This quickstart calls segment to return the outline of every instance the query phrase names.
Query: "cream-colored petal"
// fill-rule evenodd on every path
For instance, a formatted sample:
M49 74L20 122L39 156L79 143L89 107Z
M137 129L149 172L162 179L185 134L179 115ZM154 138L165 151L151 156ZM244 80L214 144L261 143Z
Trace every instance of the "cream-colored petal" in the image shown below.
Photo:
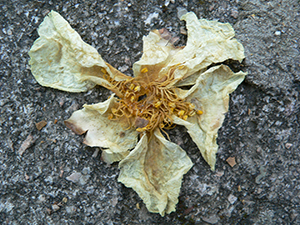
M198 71L189 76L187 76L187 77L183 79L178 81L179 82L174 83L174 86L179 87L187 86L191 86L195 84L196 82L196 81L201 74L207 70L207 68L205 68L203 69ZM187 69L186 70L187 72Z
M148 71L152 78L154 77L152 76L158 74L161 69L171 60L170 56L174 55L179 49L177 49L167 40L163 38L157 30L153 30L155 31L151 31L148 35L143 37L143 54L140 60L134 63L133 68L134 75L137 76L141 74L141 70L146 67Z
M173 81L167 87L172 87L173 85L180 86L193 85L198 77L203 72L207 69L207 67L215 63L220 63L226 60L231 59L241 61L244 59L244 49L241 43L240 43L234 38L235 34L232 26L228 23L222 23L215 21L210 21L203 19L198 20L197 16L193 12L189 12L181 17L181 19L186 21L186 25L188 30L188 39L185 47L181 48L176 48L166 40L162 38L158 32L150 32L150 34L143 39L143 54L141 60L140 60L134 64L133 68L135 76L139 76L141 70L146 67L151 75L151 78L162 77L167 75L171 70L174 77Z
M228 23L222 23L215 21L210 21L203 19L198 20L197 16L194 13L190 12L181 17L181 20L186 20L186 26L188 30L188 39L185 48L178 52L173 58L172 62L169 64L174 64L183 63L188 69L187 73L185 77L189 76L202 69L206 68L213 63L219 63L224 61L230 59L241 61L245 58L244 55L244 49L241 43L240 43L235 39L233 38L235 34L232 26Z
M163 217L165 213L170 213L175 210L175 207L178 201L178 197L180 190L183 175L192 167L192 163L186 152L177 145L165 139L157 128L149 141L145 132L134 150L124 159L118 164L121 170L118 181L123 183L125 186L133 188L143 200L147 208L151 212L160 213Z
M188 99L186 100L195 104L197 110L203 111L202 115L196 115L185 121L176 117L173 118L175 124L183 125L187 128L189 133L193 140L197 145L203 157L210 166L213 171L215 167L216 157L218 146L216 142L218 129L221 127L225 116L224 114L228 111L229 101L229 94L233 92L244 79L246 73L241 72L235 73L232 72L229 67L222 65L211 68L200 76L193 87L181 97Z
M104 73L108 73L113 78L117 80L122 80L126 79L126 76L119 72L104 61L98 53L96 49L84 42L76 31L72 29L68 22L55 11L51 11L39 27L38 32L40 37L35 41L29 52L31 69L32 73L36 79L41 85L50 87L69 92L83 92L93 88L96 84L108 87L112 85L103 78Z
M115 103L116 99L112 96L107 100L105 102L92 105L84 105L82 109L74 112L70 118L65 121L66 126L73 130L76 134L83 134L87 131L85 138L84 143L92 147L96 146L106 148L108 148L110 152L115 153L123 153L133 148L137 142L137 137L138 133L133 129L127 129L128 127L127 121L119 120L108 120L108 114L110 111L111 106ZM120 157L120 155L115 155L113 159Z
M121 152L115 153L117 152L113 152L108 149L104 149L102 150L101 159L108 164L112 164L112 163L120 161L126 157L129 153L129 151Z

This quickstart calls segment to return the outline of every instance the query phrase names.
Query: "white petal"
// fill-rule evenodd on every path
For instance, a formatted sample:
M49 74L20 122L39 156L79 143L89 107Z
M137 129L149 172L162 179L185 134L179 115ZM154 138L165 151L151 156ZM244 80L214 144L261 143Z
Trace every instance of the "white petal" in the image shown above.
M43 86L47 86L65 91L74 92L83 92L92 88L97 84L105 86L111 86L106 80L102 78L105 71L112 77L116 77L121 80L126 78L126 76L117 71L103 60L96 49L84 42L76 31L72 29L68 22L55 11L51 11L39 27L38 32L40 36L34 43L29 53L31 59L29 63L31 66L31 70L37 81Z
M170 213L175 210L175 207L178 201L178 197L180 190L183 175L192 167L192 163L186 152L177 145L168 141L163 137L157 128L149 141L146 134L144 134L133 151L124 159L119 164L120 169L121 169L118 181L123 183L125 186L133 188L143 200L147 208L151 212L160 213L162 216L166 213Z
M171 59L172 55L173 55L180 49L177 49L167 40L163 38L157 30L153 30L155 31L151 31L148 35L143 37L143 54L140 60L134 63L133 67L134 75L137 76L141 73L141 68L142 70L145 66L147 68L152 79L155 78L152 76L158 75L160 71Z
M140 71L145 67L147 68L152 79L165 76L172 70L175 79L167 87L172 87L173 85L180 86L185 86L194 84L199 75L207 69L211 65L215 63L220 63L230 59L241 61L244 59L244 48L234 37L235 33L232 27L229 23L222 23L215 21L209 21L204 19L198 20L197 16L191 12L182 16L181 19L186 21L186 25L188 30L188 39L185 47L181 48L176 48L166 40L162 38L157 31L151 33L147 36L143 38L143 54L141 59L134 64L133 68L135 76L142 74Z
M92 105L84 105L84 108L73 113L69 119L65 121L66 126L73 130L75 133L80 134L87 132L84 142L86 144L93 147L96 146L105 148L109 148L110 153L120 153L125 156L127 155L123 153L133 148L137 142L137 137L138 133L133 129L127 129L128 125L126 121L118 120L108 120L108 113L110 112L110 108L116 100L113 96L104 102Z
M180 51L176 53L173 57L173 59L168 66L169 67L180 63L185 65L186 73L182 73L182 77L177 77L181 79L188 77L201 70L206 68L210 65L214 63L219 63L224 61L228 59L238 60L240 61L245 58L244 55L244 49L241 43L240 43L235 39L233 38L235 34L232 26L228 23L222 23L215 21L209 21L204 19L198 20L197 16L191 12L182 16L181 19L186 21L186 25L188 30L188 38L186 46Z
M113 152L108 149L104 149L102 152L101 157L102 160L108 164L112 164L112 163L120 161L126 157L129 153L129 151L123 152L116 152L118 153Z
M227 66L221 65L211 68L200 76L193 87L182 97L196 105L196 109L203 111L203 115L196 115L185 121L177 117L173 117L174 123L185 126L193 140L197 145L203 157L211 167L213 171L215 167L216 157L218 146L216 142L218 130L222 124L225 116L224 114L228 111L229 99L229 94L233 92L244 79L246 73L241 72L237 73L233 73Z

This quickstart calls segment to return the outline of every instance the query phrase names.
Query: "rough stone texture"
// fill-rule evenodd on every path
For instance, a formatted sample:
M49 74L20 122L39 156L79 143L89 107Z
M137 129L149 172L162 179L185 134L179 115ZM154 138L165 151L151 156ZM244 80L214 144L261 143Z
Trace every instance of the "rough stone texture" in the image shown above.
M94 1L13 1L0 2L1 27L0 32L0 91L0 138L0 224L7 224L204 224L300 224L300 217L299 114L300 68L299 50L300 24L300 5L298 0L270 1L257 0L215 1L187 1L177 0L155 1ZM105 60L127 74L131 74L131 66L142 54L142 36L147 34L151 29L164 27L182 39L177 45L183 45L186 37L179 32L185 24L177 19L177 13L183 10L193 11L200 17L233 23L237 37L245 45L246 59L241 67L250 74L232 96L230 108L223 126L219 133L218 141L220 148L217 158L216 171L212 172L201 157L195 145L182 126L170 131L171 139L185 149L195 164L193 168L185 175L177 211L162 218L157 214L149 213L136 193L117 182L118 170L117 165L108 166L93 154L97 149L88 147L82 144L83 137L76 135L64 126L63 121L69 117L74 110L78 109L85 103L96 103L107 98L109 94L106 90L100 87L86 93L72 94L40 86L31 75L28 64L29 57L27 53L34 41L38 37L36 29L50 9L58 11L81 36L83 40L95 47ZM30 134L30 142L21 157L18 150ZM44 119L48 124L39 131L34 125ZM232 167L225 160L234 156L237 164ZM66 178L73 174L77 174L73 181Z

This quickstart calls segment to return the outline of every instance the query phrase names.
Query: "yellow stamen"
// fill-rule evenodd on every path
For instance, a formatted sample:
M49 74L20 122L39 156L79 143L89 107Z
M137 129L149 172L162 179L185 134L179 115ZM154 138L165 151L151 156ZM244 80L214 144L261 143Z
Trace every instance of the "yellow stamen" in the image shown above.
M136 131L140 132L144 131L144 128L137 128Z
M189 116L194 116L196 112L194 110L189 112Z
M131 93L128 91L126 91L125 96L127 99L129 97Z
M195 109L195 105L192 103L189 104L189 109L191 110Z
M162 103L159 101L154 104L155 108L159 108L160 107Z
M141 75L137 78L128 79L124 81L115 81L110 76L106 75L107 71L103 68L103 77L109 81L120 95L118 101L111 109L108 118L113 120L122 119L127 119L128 122L131 128L135 127L136 131L141 132L153 132L156 127L162 130L171 128L174 126L172 116L174 115L184 120L188 120L190 116L199 115L204 113L200 110L196 109L195 104L188 102L176 95L176 88L167 86L175 79L173 73L175 69L181 69L186 66L179 64L172 67L172 70L165 74L165 77L161 76L152 80L148 77L149 71L147 67L143 66L140 71ZM139 126L136 125L137 118L147 121L147 125ZM152 74L152 70L150 67L151 72Z
M142 73L147 73L148 71L148 69L146 67L142 69L141 72Z
M132 96L131 97L130 101L133 102L134 102L135 98L136 97Z
M101 68L101 72L105 74L107 74L107 71L103 68Z
M178 116L182 117L185 113L185 111L184 110L180 110L178 113Z
M203 111L199 110L197 112L198 115L202 115L203 113Z
M172 102L170 102L169 101L168 106L173 109L176 107L176 104Z
M133 84L131 84L129 88L130 90L134 90L135 89L135 85Z
M140 86L136 86L134 89L134 92L139 92L141 90Z
M141 132L145 131L145 130L149 129L149 125L146 126L141 128L137 128L136 131Z

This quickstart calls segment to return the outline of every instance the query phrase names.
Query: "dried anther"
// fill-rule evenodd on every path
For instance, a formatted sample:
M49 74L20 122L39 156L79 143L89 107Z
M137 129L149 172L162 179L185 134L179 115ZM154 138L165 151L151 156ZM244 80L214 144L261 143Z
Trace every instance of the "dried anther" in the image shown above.
M183 175L192 167L192 162L183 149L179 146L165 139L161 131L172 128L176 125L182 125L186 127L191 137L198 147L203 157L214 171L218 146L216 142L218 130L221 126L228 108L229 94L234 91L243 80L246 74L242 72L234 73L227 66L219 64L229 59L241 61L244 57L244 48L234 37L234 30L230 25L203 19L198 19L194 13L187 13L180 18L186 21L188 33L186 47L176 48L166 30L154 30L143 38L144 45L142 58L133 65L134 78L120 72L102 59L95 48L83 42L79 35L58 13L51 11L40 26L38 30L40 37L36 40L29 53L32 73L40 84L68 92L85 92L99 84L115 93L104 102L92 105L84 105L83 109L76 111L64 124L78 134L86 134L84 143L90 146L104 147L101 158L108 163L119 161L120 174L118 180L128 187L133 188L143 200L148 210L163 215L175 211Z

